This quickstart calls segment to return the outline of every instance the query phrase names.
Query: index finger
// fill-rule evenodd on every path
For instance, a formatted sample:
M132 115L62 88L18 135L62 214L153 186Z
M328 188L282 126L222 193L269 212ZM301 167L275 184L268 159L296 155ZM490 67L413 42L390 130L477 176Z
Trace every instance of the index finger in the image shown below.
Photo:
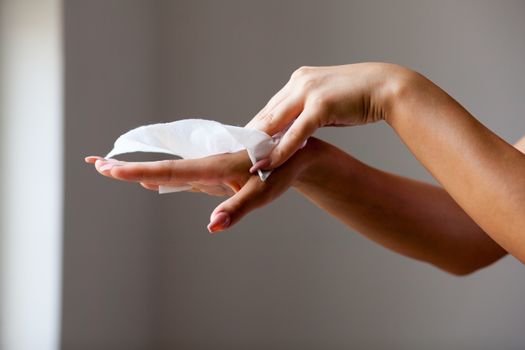
M298 93L288 96L271 110L267 110L253 118L246 126L247 127L263 131L272 136L283 130L301 113L304 104L302 96Z

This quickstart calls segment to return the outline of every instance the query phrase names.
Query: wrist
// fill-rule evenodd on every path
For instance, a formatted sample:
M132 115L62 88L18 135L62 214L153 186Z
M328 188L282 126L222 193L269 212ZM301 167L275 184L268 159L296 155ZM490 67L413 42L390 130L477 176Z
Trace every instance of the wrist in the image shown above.
M417 72L401 66L395 65L391 65L388 76L388 77L384 83L383 88L383 92L384 114L383 119L392 127L400 113L398 112L402 106L412 99L416 92L425 90L429 81L423 76Z

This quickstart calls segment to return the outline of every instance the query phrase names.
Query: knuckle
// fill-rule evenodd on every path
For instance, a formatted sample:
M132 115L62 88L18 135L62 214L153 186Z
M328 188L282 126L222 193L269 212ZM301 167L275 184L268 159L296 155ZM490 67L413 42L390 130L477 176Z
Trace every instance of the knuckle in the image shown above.
M305 66L301 66L293 72L291 78L294 79L301 78L306 76L311 72L312 68L313 67Z
M185 159L181 158L176 158L172 159L168 159L160 161L163 162L167 167L174 168L178 166L181 161L185 161Z
M316 79L312 76L307 76L302 79L300 86L302 90L306 92L310 92L314 90L318 84Z
M290 140L295 141L300 138L301 138L302 130L300 130L297 128L291 127L287 132L288 136L287 136Z
M318 74L315 74L316 68L314 67L303 66L296 70L292 75L292 79L299 89L305 92L310 92L314 90L319 84Z
M167 159L169 160L164 160L160 161L159 166L159 168L163 169L165 171L169 171L174 168L178 165L177 162L179 160L173 159Z
M311 109L312 108L318 112L324 112L329 110L331 105L331 103L330 99L323 95L317 94L310 98L309 104Z
M135 175L132 170L128 169L124 169L121 167L116 167L112 169L112 176L113 176L120 179L120 178L124 178L127 176L125 175L132 177Z
M272 112L267 112L269 113L265 113L261 116L261 120L267 122L272 122L274 120L274 116Z
M272 128L274 127L276 122L276 118L273 112L269 112L262 115L260 120L266 127L271 129Z
M166 160L162 161L162 165L161 169L162 169L161 173L159 174L163 181L171 182L174 178L174 169L177 163L175 162L178 160L172 159L168 159L170 160Z

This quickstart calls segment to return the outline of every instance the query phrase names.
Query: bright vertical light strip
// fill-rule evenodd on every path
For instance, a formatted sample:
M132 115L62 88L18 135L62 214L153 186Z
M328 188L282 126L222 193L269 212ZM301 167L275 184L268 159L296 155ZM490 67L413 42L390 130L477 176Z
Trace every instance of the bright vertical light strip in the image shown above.
M1 350L55 350L59 348L61 271L62 211L62 70L62 17L60 0L0 0L0 23L1 33L0 50L1 118L0 161L1 197L2 204L0 254L0 328Z

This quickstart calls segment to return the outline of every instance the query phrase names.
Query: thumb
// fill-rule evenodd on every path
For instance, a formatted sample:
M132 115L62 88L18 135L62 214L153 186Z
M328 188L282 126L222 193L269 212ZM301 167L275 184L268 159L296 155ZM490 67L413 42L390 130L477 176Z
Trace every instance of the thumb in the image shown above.
M224 230L232 226L241 220L247 214L257 208L262 206L270 201L270 192L266 183L260 180L259 176L252 176L244 186L234 195L217 206L212 213L210 217L210 222L207 227L210 233L213 233Z

